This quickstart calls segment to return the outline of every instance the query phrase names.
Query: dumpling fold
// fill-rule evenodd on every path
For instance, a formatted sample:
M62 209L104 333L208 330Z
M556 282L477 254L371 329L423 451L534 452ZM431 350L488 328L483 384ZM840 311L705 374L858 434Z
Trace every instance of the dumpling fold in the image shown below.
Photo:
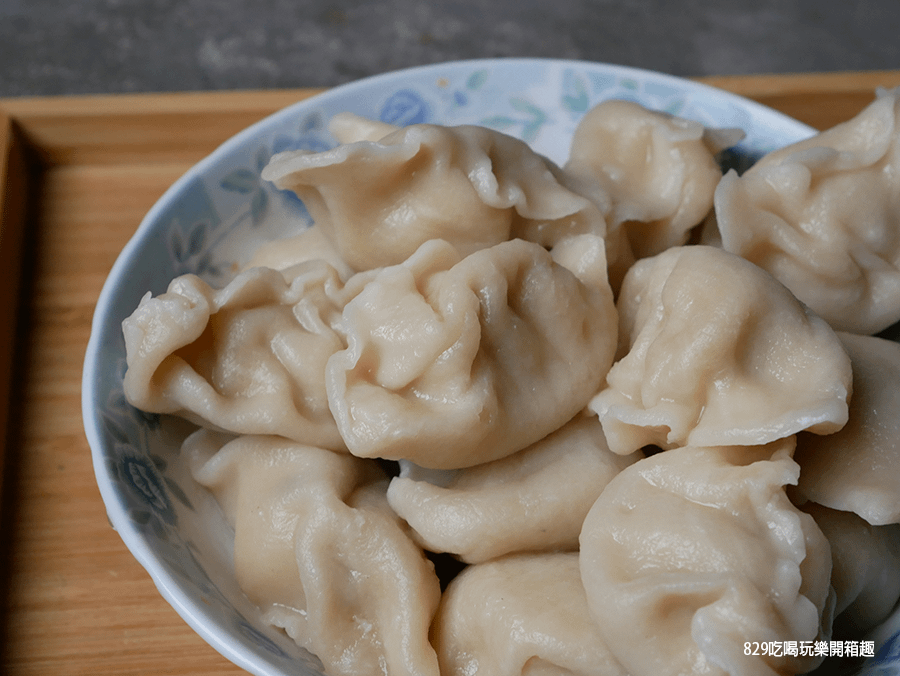
M765 156L740 177L731 171L721 182L715 194L715 213L723 247L765 268L836 329L861 334L875 334L900 320L900 123L900 89L884 92L854 119Z
M644 258L686 243L691 229L702 222L712 208L715 189L722 176L722 170L716 160L716 153L738 142L744 135L738 130L706 129L702 123L649 109L635 102L623 100L606 100L589 110L581 120L572 138L569 158L564 167L566 172L592 182L607 196L609 210L605 213L610 239L624 238L636 258Z
M297 643L319 657L330 676L439 676L436 655L428 640L428 630L439 601L440 587L433 565L409 538L403 523L388 507L385 496L387 480L374 462L269 436L239 438L224 442L203 429L184 442L195 479L214 493L235 533L234 560L239 585L271 624L282 627Z
M615 659L590 615L580 577L577 552L511 556L468 567L447 587L432 629L432 639L438 653L442 676L627 676L628 672Z
M305 443L335 449L346 448L328 407L325 385L326 360L345 345L336 329L344 304L362 288L366 275L357 276L345 286L335 269L322 261L311 261L280 272L266 268L252 268L240 274L222 289L214 289L194 274L173 279L166 292L154 298L147 294L132 315L123 322L127 365L124 381L125 395L133 405L147 412L175 414L213 429L241 434L276 434Z
M836 433L826 436L800 435L795 458L802 468L797 493L804 499L838 510L854 512L873 525L900 524L900 390L900 344L878 337L839 333L840 338L849 355L853 370L854 393L850 403L848 424Z
M348 280L354 273L344 262L331 242L316 225L305 226L300 232L286 237L265 242L256 249L244 268L261 267L283 270L308 261L321 260L335 268L342 280Z
M823 656L745 651L747 643L829 640L834 600L830 583L831 559L829 544L811 516L798 510L788 499L784 486L795 483L800 470L790 457L794 439L785 439L766 446L683 448L662 452L633 464L615 477L601 494L585 521L581 536L580 569L590 611L612 653L633 676L699 675L766 676L806 673L822 662Z
M501 459L449 473L440 483L414 477L404 472L392 479L388 492L388 500L393 509L411 526L413 538L429 551L452 553L465 562L477 563L515 552L576 551L583 519L605 486L617 473L640 457L640 452L624 457L608 450L598 419L592 415L580 414L563 427L523 450Z
M281 189L293 191L304 201L315 223L335 245L342 258L356 271L402 263L427 241L438 238L449 242L463 256L519 236L550 246L564 235L591 233L604 236L606 225L601 211L594 202L568 187L560 169L520 140L483 127L469 126L448 127L420 124L399 129L375 141L368 140L378 135L350 118L337 126L343 136L362 139L324 152L294 151L275 154L261 176Z
M812 516L830 544L833 565L831 579L835 594L835 634L839 628L845 635L862 636L889 617L900 599L900 525L873 526L854 513L830 509L814 503L805 503L800 508Z
M605 386L588 406L599 415L611 449L626 455L646 445L670 448L686 445L701 446L766 443L806 430L819 434L834 433L847 422L852 383L850 361L834 331L769 274L736 255L708 246L677 247L634 264L626 277L618 301L621 329L618 361L610 368Z
M586 257L600 272L575 255L570 263L583 278L556 262L542 246L520 240L505 242L461 258L455 248L440 239L426 243L403 264L385 268L344 308L343 321L348 347L329 358L327 366L328 401L349 450L360 457L402 458L432 469L454 469L496 460L527 447L563 425L582 409L605 377L615 350L617 318L605 270L602 239L593 237L595 255Z

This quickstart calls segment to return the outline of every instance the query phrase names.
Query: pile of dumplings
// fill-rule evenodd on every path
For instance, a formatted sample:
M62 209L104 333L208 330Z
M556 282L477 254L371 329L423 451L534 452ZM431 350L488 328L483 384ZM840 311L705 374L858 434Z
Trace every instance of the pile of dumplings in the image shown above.
M419 124L401 128L343 113L330 126L340 145L324 152L292 151L273 156L262 178L301 197L314 221L288 238L263 245L226 287L213 288L193 274L179 277L158 297L147 295L123 325L127 350L126 397L138 409L184 417L199 427L182 445L195 479L214 494L235 534L234 561L239 584L267 620L319 657L328 676L621 676L801 674L819 667L828 651L747 651L747 644L860 639L892 612L900 593L900 344L875 335L900 319L900 91L884 91L855 119L764 157L742 175L721 169L717 155L742 137L622 101L604 101L586 114L574 134L569 160L560 167L512 137L481 127Z

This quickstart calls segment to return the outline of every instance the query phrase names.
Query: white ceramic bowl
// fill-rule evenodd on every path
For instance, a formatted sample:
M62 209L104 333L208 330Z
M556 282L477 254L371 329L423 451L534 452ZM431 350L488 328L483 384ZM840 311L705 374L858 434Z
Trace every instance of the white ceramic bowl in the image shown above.
M235 583L231 558L233 536L209 493L195 485L177 453L188 426L178 421L137 411L124 400L122 386L125 358L121 324L147 292L161 293L175 276L192 271L213 284L222 284L235 265L244 263L255 244L284 234L287 220L308 217L301 202L261 181L258 174L273 153L290 148L323 149L335 143L326 130L327 120L337 112L348 111L402 125L419 122L486 125L526 140L538 151L558 162L565 161L572 132L583 113L604 98L625 98L715 127L740 127L747 134L732 156L736 164L745 164L767 151L810 135L814 130L775 111L729 93L664 74L595 63L536 59L500 59L456 62L416 68L369 78L297 103L238 134L185 174L152 208L112 269L98 302L84 368L83 414L99 487L112 524L164 596L191 627L226 657L257 676L322 673L318 661L279 631L263 624ZM885 647L900 662L900 640Z

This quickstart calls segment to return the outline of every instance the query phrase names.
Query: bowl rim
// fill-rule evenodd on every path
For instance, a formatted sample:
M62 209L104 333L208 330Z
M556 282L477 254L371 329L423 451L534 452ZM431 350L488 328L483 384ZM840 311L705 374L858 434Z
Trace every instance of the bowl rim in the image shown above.
M384 72L339 85L295 102L257 121L230 137L193 165L164 191L148 211L117 257L104 282L94 308L89 339L83 362L81 393L83 425L92 456L95 477L110 523L132 555L150 576L160 594L188 625L212 647L233 663L251 673L269 675L275 673L271 668L262 673L252 654L236 644L216 625L207 621L201 604L182 593L172 575L145 540L131 525L105 467L104 451L106 446L96 405L100 388L94 373L100 369L102 338L112 319L113 307L110 301L119 282L144 244L167 205L195 179L202 176L218 162L247 141L261 134L264 129L296 114L304 108L325 105L332 99L344 98L379 85L444 69L501 65L507 68L527 68L536 66L608 70L618 76L669 83L678 89L702 93L724 100L787 127L813 134L815 129L781 112L745 97L696 80L638 67L586 60L539 57L498 57L453 60L421 65Z

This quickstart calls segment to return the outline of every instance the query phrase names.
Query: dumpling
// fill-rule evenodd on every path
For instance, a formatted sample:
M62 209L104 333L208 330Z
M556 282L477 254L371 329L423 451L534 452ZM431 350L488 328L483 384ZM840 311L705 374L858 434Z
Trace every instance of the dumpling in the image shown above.
M599 273L588 273L583 283L572 271L556 263L544 247L518 239L461 258L455 248L440 239L426 243L402 265L385 268L344 308L343 321L348 347L332 356L327 363L327 393L340 432L351 452L362 457L406 459L424 467L444 470L465 467L505 457L545 437L583 409L609 369L615 348L617 319L609 285L595 283L606 278L601 239L596 238Z
M627 238L636 257L643 258L686 243L691 229L702 222L713 206L713 194L723 173L714 155L739 141L743 134L736 130L708 130L698 122L651 110L635 102L623 100L607 100L592 108L580 121L572 138L569 158L564 169L569 173L586 177L598 183L609 197L611 204L606 219L610 233L622 232Z
M790 458L794 439L785 439L766 446L683 448L658 453L626 468L610 482L586 517L581 536L580 568L589 608L609 649L632 676L660 676L692 674L741 676L802 674L816 667L823 657L780 655L745 655L745 642L828 640L834 599L830 584L831 564L829 544L811 517L790 504L784 486L796 482L800 469Z
M356 271L402 263L429 239L446 239L462 256L516 237L527 237L549 247L563 235L590 233L605 235L605 220L595 203L564 186L560 170L520 140L486 128L473 126L448 127L423 124L402 128L376 141L367 140L341 145L325 152L293 151L275 155L261 175L281 189L293 190L304 202L315 222L335 245L342 258Z
M328 124L328 131L342 144L356 143L362 141L376 142L401 128L392 124L370 119L350 112L339 112L332 117Z
M833 567L831 578L836 597L835 614L835 626L855 636L861 636L888 617L900 598L900 525L873 526L852 512L834 510L812 503L802 505L803 511L811 514L829 542L832 554Z
M900 523L900 391L900 344L882 338L841 333L840 338L850 357L853 369L853 396L850 402L849 420L846 426L836 434L819 437L800 435L795 458L802 469L797 491L803 498L835 509L854 512L873 525Z
M432 638L439 657L442 676L627 676L627 672L612 656L589 613L579 573L578 554L573 552L512 556L468 567L451 582L444 594L432 631Z
M505 458L455 472L439 485L403 474L392 479L388 492L389 505L412 527L414 539L429 551L451 553L470 564L485 561L513 552L528 551L576 551L583 519L605 486L621 469L636 461L640 453L622 457L609 451L596 417L580 414L560 429L525 449Z
M188 459L195 480L212 491L228 523L235 530L235 547L233 556L238 584L251 601L257 605L271 623L284 628L298 642L306 641L309 633L306 610L307 602L298 567L295 545L298 528L303 527L320 503L330 504L334 500L346 501L359 485L385 479L379 470L368 461L270 436L236 437L202 429L186 438L181 451Z
M834 433L846 423L852 376L849 360L832 328L798 301L769 274L738 256L709 246L676 247L657 256L639 261L628 273L618 299L620 321L619 358L607 375L607 385L588 405L599 416L612 451L627 454L648 444L663 447L762 444L806 430L819 434Z
M386 479L376 463L270 436L238 438L223 444L223 437L202 430L189 437L184 446L196 480L214 493L235 532L234 558L238 584L260 609L266 621L283 628L296 642L318 656L329 676L371 676L376 673L403 676L439 676L436 655L428 640L428 631L440 599L440 586L431 563L407 535L405 528L385 502Z
M321 261L312 261L281 272L265 268L252 268L240 274L223 289L215 290L195 275L184 275L172 281L166 292L154 298L147 294L132 315L123 322L127 365L123 391L131 404L145 411L174 414L215 429L244 434L277 434L306 443L334 449L346 448L329 409L325 385L325 366L329 357L346 346L336 329L344 304L363 287L367 273L358 275L344 286L334 268Z
M341 258L331 242L325 237L317 226L311 225L294 235L266 242L257 248L244 268L263 267L281 270L312 260L322 260L336 269L342 281L348 279L354 273Z
M897 122L900 111L900 89L884 92L855 118L815 136L765 156L741 177L729 172L715 193L715 212L723 247L765 268L836 329L861 334L874 334L900 320L900 129Z

